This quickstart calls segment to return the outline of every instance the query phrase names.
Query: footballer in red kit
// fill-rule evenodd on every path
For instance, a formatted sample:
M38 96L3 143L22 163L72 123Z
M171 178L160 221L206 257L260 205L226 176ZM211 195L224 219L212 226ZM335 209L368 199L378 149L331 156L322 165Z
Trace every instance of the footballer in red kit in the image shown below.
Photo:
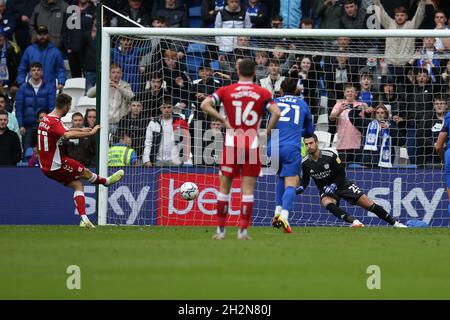
M225 238L225 224L229 206L231 185L234 177L242 175L242 184L241 211L239 221L238 240L250 240L247 230L251 222L254 198L254 186L257 178L260 174L261 164L259 157L258 136L258 130L263 113L267 111L271 113L270 119L266 129L267 137L275 126L280 116L280 110L274 101L269 91L253 83L255 72L255 63L249 59L242 59L237 66L239 82L219 89L212 95L206 98L201 105L201 109L210 116L222 122L226 128L226 132L220 168L220 188L217 198L217 230L212 239L220 240ZM222 116L215 108L223 102L226 117Z
M62 138L67 139L75 139L95 135L100 128L99 124L92 128L75 128L67 129L61 120L70 110L72 98L66 94L59 94L56 98L55 109L40 121L38 127L38 150L41 169L46 176L74 190L74 194L73 198L78 212L81 218L80 226L88 228L95 228L86 215L84 188L80 179L86 180L94 184L101 184L107 186L111 185L117 182L124 176L124 170L119 170L107 178L103 178L92 172L77 161L66 156L60 151L60 146Z
M77 161L67 157L62 154L59 148L60 143L65 132L69 130L63 123L59 117L50 113L41 120L38 127L38 149L41 169L46 176L59 182L66 185L74 180L78 179L80 174L84 170L84 166Z
M218 89L212 96L216 107L223 103L228 122L234 130L227 130L226 133L220 168L221 174L226 176L235 177L242 173L243 176L259 176L262 167L259 156L258 139L258 132L260 121L264 112L268 109L273 102L272 95L269 91L249 81L238 81L240 82Z

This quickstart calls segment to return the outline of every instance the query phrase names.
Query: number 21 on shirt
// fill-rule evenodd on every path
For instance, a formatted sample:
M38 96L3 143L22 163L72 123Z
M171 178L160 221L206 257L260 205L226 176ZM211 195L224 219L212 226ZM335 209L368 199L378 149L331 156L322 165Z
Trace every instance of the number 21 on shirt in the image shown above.
M291 110L291 108L295 111L294 118L294 122L295 124L299 124L300 114L300 106L296 105L290 105L285 103L279 102L278 101L278 105L282 111L281 112L279 121L288 122L292 121L291 120L291 117L287 116L288 114Z

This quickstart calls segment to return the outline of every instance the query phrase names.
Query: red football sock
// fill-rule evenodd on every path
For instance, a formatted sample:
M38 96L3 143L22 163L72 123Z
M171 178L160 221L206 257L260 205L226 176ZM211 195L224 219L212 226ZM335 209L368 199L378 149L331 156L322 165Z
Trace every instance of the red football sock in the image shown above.
M74 200L76 208L80 216L81 218L81 216L86 214L85 199L84 193L80 191L75 191L74 194Z
M247 229L251 223L252 219L252 213L253 209L254 197L253 195L243 195L242 198L241 209L239 225L240 229Z
M90 182L94 184L100 184L105 185L107 183L107 179L101 177L94 173L93 173L92 177L89 179L87 180Z
M225 227L226 219L229 205L230 195L226 195L219 192L218 196L217 197L217 225L222 228Z

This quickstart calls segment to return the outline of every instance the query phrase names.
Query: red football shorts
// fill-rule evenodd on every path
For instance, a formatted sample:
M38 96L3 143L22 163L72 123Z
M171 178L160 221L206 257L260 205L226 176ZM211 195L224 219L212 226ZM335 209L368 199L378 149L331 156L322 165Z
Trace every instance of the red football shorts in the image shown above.
M67 157L61 159L61 168L57 170L52 171L48 171L42 170L45 175L49 178L66 185L70 184L72 181L77 180L84 169L85 168L82 164L75 160Z
M220 166L220 170L222 175L229 177L244 176L249 176L256 177L260 176L262 166L259 155L259 148L255 149L249 149L230 147L224 147L222 155L222 162Z

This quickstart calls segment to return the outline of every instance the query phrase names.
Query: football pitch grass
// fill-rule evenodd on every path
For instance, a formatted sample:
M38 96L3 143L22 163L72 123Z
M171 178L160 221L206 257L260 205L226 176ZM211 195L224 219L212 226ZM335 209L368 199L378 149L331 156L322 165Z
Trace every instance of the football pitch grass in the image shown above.
M341 227L294 227L294 234L284 234L270 227L255 227L250 229L251 241L236 240L236 228L227 228L227 238L221 241L210 240L215 227L101 227L95 230L87 230L72 226L0 226L0 299L229 299L450 299L450 229L431 228L425 229L402 229L380 228L353 229ZM81 273L81 290L67 290L66 283L69 276L66 271L71 264L79 266ZM367 281L372 274L366 271L370 265L379 266L381 289L368 290Z

